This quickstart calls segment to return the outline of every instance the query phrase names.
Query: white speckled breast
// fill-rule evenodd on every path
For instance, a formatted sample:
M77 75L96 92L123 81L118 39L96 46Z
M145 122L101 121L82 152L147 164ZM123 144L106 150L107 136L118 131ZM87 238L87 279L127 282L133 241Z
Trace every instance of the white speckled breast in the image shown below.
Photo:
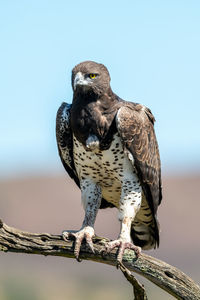
M101 151L97 149L93 150L86 150L80 142L73 135L73 146L74 160L76 169L79 179L91 179L101 187L102 191L102 195L107 201L112 203L118 206L120 198L123 177L123 173L124 151L118 133L116 133L109 149L107 150Z

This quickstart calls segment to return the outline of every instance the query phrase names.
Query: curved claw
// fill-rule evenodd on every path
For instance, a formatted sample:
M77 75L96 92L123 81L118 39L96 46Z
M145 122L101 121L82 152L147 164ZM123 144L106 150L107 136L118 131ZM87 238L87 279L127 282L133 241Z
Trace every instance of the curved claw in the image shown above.
M119 240L112 241L108 243L105 247L105 252L106 254L111 252L115 247L118 247L117 261L117 265L118 267L118 263L122 263L122 259L125 251L125 249L130 249L134 250L135 253L137 258L138 258L141 252L141 248L137 246L130 242L126 242L122 240L118 239Z
M73 233L73 231L63 231L62 234L63 239L66 241L72 236L74 236Z
M81 261L79 257L81 245L83 240L83 236L80 237L76 236L75 237L75 242L74 253L75 257L78 262L82 262Z
M75 242L74 253L75 257L78 262L81 262L81 260L79 257L81 245L83 240L85 239L91 251L94 253L94 248L92 240L92 238L94 235L94 230L92 227L86 226L88 227L85 227L79 231L63 231L62 235L64 240L66 240L71 236L73 236L75 238Z

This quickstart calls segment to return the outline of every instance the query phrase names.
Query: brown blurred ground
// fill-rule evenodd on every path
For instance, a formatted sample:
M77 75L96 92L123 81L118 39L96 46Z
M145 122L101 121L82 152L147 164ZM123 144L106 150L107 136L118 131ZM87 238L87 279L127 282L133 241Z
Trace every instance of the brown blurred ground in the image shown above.
M111 267L90 262L83 262L79 264L74 260L54 257L43 257L31 255L0 253L0 300L23 300L28 299L33 300L96 299L116 299L132 299L132 290L119 271ZM80 229L83 217L83 211L80 198L80 192L73 182L66 176L56 177L33 177L0 181L0 207L1 211L0 218L9 225L28 231L37 232L48 232L58 234L65 229ZM147 253L169 263L179 268L193 278L196 282L200 283L200 236L199 232L200 224L200 201L199 197L200 175L173 177L164 178L163 182L164 192L164 199L158 214L161 227L161 242L159 250L150 251ZM99 212L95 226L97 234L111 238L117 237L119 229L116 209L107 209ZM154 286L143 280L150 299L174 299Z

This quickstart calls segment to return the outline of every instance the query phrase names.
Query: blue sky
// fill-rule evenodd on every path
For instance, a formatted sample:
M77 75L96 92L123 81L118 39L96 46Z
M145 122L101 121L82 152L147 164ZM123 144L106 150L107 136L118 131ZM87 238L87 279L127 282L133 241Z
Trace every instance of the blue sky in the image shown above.
M162 163L164 172L198 171L200 166L200 56L200 1L132 1L66 1L37 1L15 1L0 1L0 38L1 42L0 69L0 99L1 103L0 118L0 176L15 175L23 173L52 172L62 169L57 153L55 135L55 117L57 109L62 101L71 102L72 97L71 82L71 70L75 64L85 60L92 60L103 63L108 67L111 75L111 84L113 91L126 100L143 103L151 109L157 121L155 126L160 148Z

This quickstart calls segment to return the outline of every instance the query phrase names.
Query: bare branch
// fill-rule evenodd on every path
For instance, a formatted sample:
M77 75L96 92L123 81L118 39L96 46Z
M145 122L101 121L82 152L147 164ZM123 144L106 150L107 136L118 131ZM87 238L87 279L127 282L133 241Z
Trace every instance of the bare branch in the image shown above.
M118 263L118 265L120 269L124 275L127 280L131 283L133 287L134 299L137 300L148 300L145 289L144 288L139 282L133 275L122 263Z
M123 257L123 263L126 268L143 276L178 299L193 300L200 299L200 287L191 279L178 269L162 261L142 253L138 259L136 259L134 251L128 249ZM8 226L2 222L0 222L0 251L13 252L34 254L59 256L71 258L74 258L73 251L74 240L64 241L60 235L53 235L45 233L40 234L24 232ZM117 250L113 250L109 255L103 256L101 254L105 244L109 240L104 238L95 237L93 241L94 243L95 255L84 243L81 248L81 259L90 260L114 266L116 266L116 254Z

